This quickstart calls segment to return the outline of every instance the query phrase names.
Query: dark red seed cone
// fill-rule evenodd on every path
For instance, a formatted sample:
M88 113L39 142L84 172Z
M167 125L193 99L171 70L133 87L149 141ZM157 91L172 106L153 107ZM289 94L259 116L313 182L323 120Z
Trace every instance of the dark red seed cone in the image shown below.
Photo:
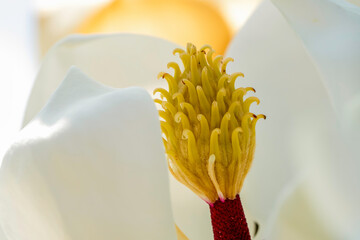
M210 206L211 217L214 236L214 240L251 240L251 239L243 208L238 194L235 199L231 200L227 199L223 202L219 200L215 202L213 206Z

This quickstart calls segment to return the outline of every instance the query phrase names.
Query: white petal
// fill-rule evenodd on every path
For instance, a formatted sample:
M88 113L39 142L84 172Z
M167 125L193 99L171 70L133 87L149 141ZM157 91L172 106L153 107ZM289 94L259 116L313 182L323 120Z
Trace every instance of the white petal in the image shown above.
M177 224L190 240L206 240L213 239L213 235L211 223L210 212L208 204L206 203L195 194L186 187L171 176L170 184L171 188L171 193L174 216L176 224Z
M306 48L316 64L329 91L337 111L342 115L344 106L355 96L360 93L360 18L360 7L351 4L343 0L293 0L289 1L277 0L272 0L284 15L293 28L303 41Z
M138 86L143 87L150 91L157 87L166 85L165 80L157 80L158 73L166 70L167 63L171 61L178 61L176 57L172 55L173 49L179 46L170 42L157 38L146 36L130 34L110 34L108 35L74 35L64 39L56 44L49 52L46 56L41 67L35 82L27 107L24 122L26 124L37 114L60 83L66 72L70 66L74 65L78 67L88 74L92 78L97 79L108 86L117 87L121 87Z
M257 125L257 147L253 166L246 181L242 192L245 208L252 219L260 223L259 239L269 239L272 230L280 207L298 182L309 169L321 166L328 160L322 151L329 151L325 135L329 129L334 128L334 116L325 90L314 66L303 48L302 44L280 13L269 1L264 1L235 38L228 49L227 54L235 59L235 63L228 66L231 71L242 71L245 75L245 80L239 80L241 86L253 86L257 91L256 96L260 98L261 102L259 106L254 108L255 113L265 113L268 118ZM315 175L310 174L313 183L323 178L324 170ZM288 236L282 239L293 239Z
M49 52L45 58L35 82L27 108L24 122L26 123L31 120L36 113L41 109L55 89L60 83L67 70L71 65L75 65L79 67L93 78L98 80L107 85L116 87L139 86L144 87L150 92L157 87L166 87L165 80L157 80L157 76L160 71L165 71L167 63L171 61L179 62L179 58L172 55L172 51L179 46L161 39L145 36L129 34L116 34L114 35L100 35L86 36L76 35L65 39L56 44ZM194 194L181 184L175 181L171 181L171 190L173 209L175 222L186 235L191 239L208 239L212 237L212 232L208 206Z
M293 28L303 41L305 46L315 63L329 92L330 97L338 115L339 124L334 126L333 134L328 134L327 142L332 141L332 145L327 146L326 153L330 156L322 155L328 159L318 166L322 178L307 188L312 190L313 198L313 204L318 212L322 211L321 217L318 217L322 224L327 226L328 233L332 233L333 239L360 239L360 209L357 204L360 200L360 190L359 186L360 178L359 172L360 166L360 156L358 148L360 143L360 126L359 122L360 102L360 67L360 8L357 6L343 0L334 0L330 1L322 0L288 1L274 0L274 2L282 12Z
M291 26L303 41L304 44L319 70L338 114L339 121L342 126L346 136L344 141L351 140L347 142L352 148L353 158L358 158L359 156L357 147L360 143L360 126L357 116L359 112L360 84L360 7L344 0L312 0L300 1L294 0L290 1L274 0L273 1L287 19Z
M17 1L1 1L0 4L0 56L1 76L0 83L0 107L1 111L0 116L0 166L3 155L11 142L9 139L12 139L20 129L27 99L30 93L33 78L35 75L35 69L36 49L34 49L35 42L36 28L35 13L32 7L32 2L27 0L21 0Z
M151 99L145 90L138 88L116 89L104 86L91 80L77 69L72 68L60 86L44 108L21 132L19 138L7 153L1 169L0 182L0 222L9 240L27 240L50 239L54 240L128 239L176 239L171 211L167 170L157 112Z

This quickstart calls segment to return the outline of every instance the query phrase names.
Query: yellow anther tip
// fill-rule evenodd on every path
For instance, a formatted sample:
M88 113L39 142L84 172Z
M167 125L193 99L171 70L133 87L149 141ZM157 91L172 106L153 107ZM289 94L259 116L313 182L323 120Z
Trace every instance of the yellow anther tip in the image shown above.
M192 133L189 129L184 129L182 134L182 138L183 140L187 140Z
M155 99L154 102L161 105L162 107L163 105L163 101L159 99Z
M181 96L183 94L179 93L175 93L174 95L173 93L172 99L174 100Z
M231 115L228 111L224 116L224 118L222 119L230 120L231 116Z
M170 62L167 64L167 68L170 68L175 65L176 67L177 63L173 62Z
M157 76L157 80L158 79L164 78L164 74L166 74L164 72L160 72Z
M158 91L159 93L159 88L157 88L153 90L153 95L155 95Z
M217 134L217 135L221 134L221 130L218 128L214 129L213 129L212 133Z
M185 52L183 49L177 48L173 50L173 55L176 55L177 52L179 55Z
M225 88L221 88L219 91L219 93L227 94L226 93L226 89Z
M199 51L202 52L206 50L207 49L212 49L212 47L211 46L206 44L207 45L203 45L200 49Z
M265 121L267 118L267 116L263 114L259 114L258 116L257 114L257 118L263 118Z
M239 128L234 129L234 132L241 133L243 132L243 129L241 127L237 127Z
M177 112L174 117L175 122L180 123L181 121L181 115L182 113L181 112Z
M216 158L214 154L211 154L209 157L208 161L211 165L212 164L214 163Z

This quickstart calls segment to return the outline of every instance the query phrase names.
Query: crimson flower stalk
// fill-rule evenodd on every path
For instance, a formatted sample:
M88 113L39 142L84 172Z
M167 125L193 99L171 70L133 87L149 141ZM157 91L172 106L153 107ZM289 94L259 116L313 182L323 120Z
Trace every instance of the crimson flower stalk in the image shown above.
M210 205L211 216L211 220L213 228L214 238L216 240L221 240L225 239L227 240L231 239L242 240L251 240L243 208L238 194L234 200L227 199L223 202L218 200L214 204Z

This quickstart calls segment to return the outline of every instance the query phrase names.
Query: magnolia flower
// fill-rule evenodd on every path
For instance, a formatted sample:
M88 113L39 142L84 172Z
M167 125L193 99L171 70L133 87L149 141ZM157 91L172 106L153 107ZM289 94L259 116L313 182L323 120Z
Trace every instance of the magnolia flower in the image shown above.
M36 79L27 107L23 129L3 160L0 176L0 239L168 239L176 239L174 223L191 239L212 239L208 208L204 202L183 186L170 178L170 190L157 112L152 100L144 89L150 92L157 87L164 87L166 82L155 80L158 72L166 70L166 63L178 60L169 54L177 45L160 39L136 35L119 34L115 35L71 36L56 44L46 56ZM355 120L358 95L355 79L358 70L351 64L357 64L359 54L357 45L346 44L341 51L334 53L331 41L315 44L323 35L313 38L315 32L329 33L341 31L328 20L349 21L345 34L353 33L352 39L359 39L358 12L325 0L307 1L307 8L303 9L294 1L276 2L304 41L315 65L305 51L300 40L277 9L268 1L263 2L229 46L225 55L235 58L235 62L228 64L228 72L241 71L245 73L245 79L236 83L246 87L250 81L263 103L254 111L268 115L267 123L258 125L257 148L252 168L243 186L242 199L250 229L257 222L260 227L257 239L359 239L359 215L357 206L360 195L358 185L358 155L351 144L345 145L344 139L352 138L356 133L338 127L337 116L345 127L349 121L358 134L359 127ZM336 80L329 82L334 66L347 73L347 81L339 86L353 91L349 102L333 96L338 88ZM313 22L300 22L303 17L318 7L324 11L317 20L321 25L310 33L306 31ZM347 113L345 119L333 110L328 95ZM322 85L321 79L334 88L329 91ZM353 58L341 54L355 53ZM347 61L337 61L338 57Z

